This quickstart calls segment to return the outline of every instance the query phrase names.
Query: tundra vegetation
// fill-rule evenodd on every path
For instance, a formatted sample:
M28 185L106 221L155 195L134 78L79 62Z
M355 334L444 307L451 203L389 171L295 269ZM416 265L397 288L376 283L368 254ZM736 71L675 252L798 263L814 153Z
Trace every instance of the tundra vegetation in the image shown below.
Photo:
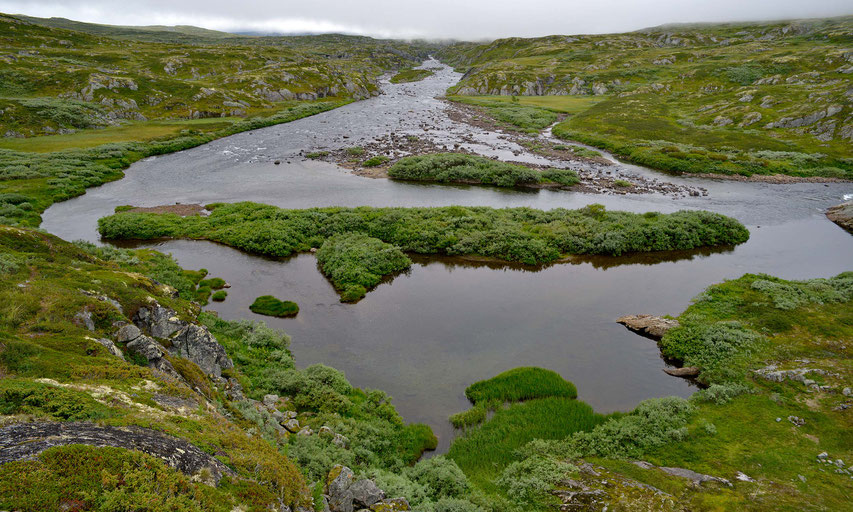
M498 120L525 130L538 130L548 125L512 118L536 118L526 110L541 109L543 120L553 111L567 112L570 117L553 128L554 135L600 147L632 162L676 173L711 173L729 175L783 175L853 179L853 161L849 150L853 139L850 103L849 78L853 65L849 44L853 17L786 22L709 25L673 25L620 34L501 39L485 44L461 43L442 48L437 55L467 75L448 91L450 98L481 106ZM516 117L514 109L525 109Z
M704 211L680 211L673 214L612 212L599 205L591 205L578 210L557 209L546 211L524 208L495 209L486 207L394 208L321 208L301 210L288 210L266 205L246 202L208 205L211 215L181 217L171 214L120 212L99 220L99 233L107 239L189 238L216 241L251 253L280 257L320 247L317 256L323 270L346 300L357 300L384 276L407 268L410 262L403 252L484 257L533 265L550 263L572 254L619 255L632 252L660 251L741 244L749 238L748 229L732 218Z
M526 186L559 185L569 187L580 182L577 175L573 170L549 168L540 171L526 166L498 161L479 156L459 153L440 153L405 157L389 167L388 174L391 178L400 180L429 181L445 183L463 183L489 185L501 187L519 187Z

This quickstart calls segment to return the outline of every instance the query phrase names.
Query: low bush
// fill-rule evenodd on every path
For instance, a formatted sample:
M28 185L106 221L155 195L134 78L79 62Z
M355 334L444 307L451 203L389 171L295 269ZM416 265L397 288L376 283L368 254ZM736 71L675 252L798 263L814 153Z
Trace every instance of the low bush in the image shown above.
M257 297L249 307L252 312L262 315L280 317L290 317L294 316L299 312L299 308L296 303L289 301L282 301L270 295Z
M391 178L403 180L472 183L505 187L514 187L522 185L532 185L549 181L569 185L576 183L577 176L573 171L553 169L547 174L525 166L503 162L479 156L460 153L440 153L405 157L396 162L387 172Z
M686 425L694 409L687 400L675 397L645 400L631 413L615 417L588 431L574 433L566 442L569 451L579 457L590 456L598 456L612 458L640 458L648 449L685 438L687 434Z
M376 167L382 165L386 163L390 160L389 157L382 155L377 155L366 160L362 162L362 166L367 167Z
M217 302L221 302L225 300L227 296L227 292L224 290L216 290L218 291L214 292L211 298L212 300Z

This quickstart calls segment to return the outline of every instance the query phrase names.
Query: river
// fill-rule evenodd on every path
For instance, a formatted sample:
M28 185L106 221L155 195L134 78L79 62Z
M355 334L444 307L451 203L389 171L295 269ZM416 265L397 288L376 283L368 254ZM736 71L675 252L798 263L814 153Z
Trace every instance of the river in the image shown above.
M468 407L464 394L465 386L513 367L531 365L553 369L577 385L580 397L599 411L629 410L643 399L670 395L687 396L695 390L688 381L668 376L655 343L631 333L613 321L620 315L642 313L678 315L707 285L748 273L766 273L789 279L831 276L853 268L853 237L825 218L823 211L853 192L853 183L770 184L675 177L622 163L601 170L708 189L707 196L592 194L552 190L520 191L482 187L415 184L360 177L331 163L304 159L300 153L360 145L392 132L427 138L446 146L465 138L464 148L503 159L548 162L500 134L449 120L439 96L462 76L444 65L430 78L411 84L382 83L385 94L294 122L230 136L193 149L140 161L128 168L124 179L88 190L85 195L54 205L44 213L42 228L63 238L97 241L96 221L119 205L154 206L163 204L250 200L290 208L325 206L416 206L477 205L498 207L575 208L594 203L633 212L705 209L736 217L752 231L750 241L735 248L617 258L596 258L543 268L473 263L451 258L417 258L411 270L380 285L357 304L342 304L309 253L283 260L269 260L209 242L173 241L147 245L172 254L184 268L205 268L232 284L226 301L207 306L227 319L249 318L261 320L292 335L292 350L300 367L319 362L343 370L355 386L385 390L405 420L429 423L440 437L439 451L445 451L454 433L446 417ZM257 296L267 294L299 303L301 313L294 319L273 319L252 314L247 307Z

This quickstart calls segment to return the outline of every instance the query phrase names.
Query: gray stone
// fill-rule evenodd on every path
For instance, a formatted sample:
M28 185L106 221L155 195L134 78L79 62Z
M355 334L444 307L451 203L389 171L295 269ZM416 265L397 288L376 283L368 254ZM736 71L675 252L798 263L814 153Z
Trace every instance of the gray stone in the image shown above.
M716 482L731 486L731 483L726 479L703 474L684 468L668 467L660 467L661 470L669 474L691 480L695 484L699 485L708 482Z
M156 338L168 338L173 334L186 326L186 322L181 321L177 316L175 311L164 307L155 302L153 305L140 308L134 316L133 321L136 326L140 328L148 331L150 335Z
M85 310L81 311L74 315L73 319L73 323L80 326L84 327L90 331L94 331L95 327L91 312Z
M131 324L127 324L122 327L119 330L116 334L116 340L120 343L127 343L136 339L141 335L141 331L135 325Z
M350 444L348 438L338 433L337 432L332 440L332 443L341 448L348 449Z
M279 400L279 396L274 394L268 394L263 397L263 403L266 407L271 408L275 408Z
M349 491L352 493L354 504L362 507L369 507L382 500L385 498L385 493L381 489L380 490L372 480L364 479L356 482L350 486Z
M111 340L104 338L100 338L96 340L96 341L103 346L114 356L119 358L123 360L124 357L121 351Z
M291 419L286 421L283 425L288 431L295 433L299 431L300 430L300 426L299 422L295 419Z
M148 336L141 335L127 344L127 348L131 353L143 356L148 362L149 367L160 371L179 380L184 380L170 362L164 357L165 351L158 343Z
M410 511L411 509L409 504L405 497L397 497L399 498L387 499L382 501L370 507L370 510L374 512Z

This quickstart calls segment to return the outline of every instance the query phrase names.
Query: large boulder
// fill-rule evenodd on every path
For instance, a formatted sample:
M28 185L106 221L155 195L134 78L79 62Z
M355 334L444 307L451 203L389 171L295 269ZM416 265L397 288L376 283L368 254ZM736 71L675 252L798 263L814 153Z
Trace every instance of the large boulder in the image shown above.
M361 508L369 507L379 502L385 498L385 494L372 480L364 479L356 482L350 486L349 490L352 494L354 503Z
M639 334L659 341L667 331L679 325L678 320L649 315L629 315L618 318L617 322L625 326L629 329Z

